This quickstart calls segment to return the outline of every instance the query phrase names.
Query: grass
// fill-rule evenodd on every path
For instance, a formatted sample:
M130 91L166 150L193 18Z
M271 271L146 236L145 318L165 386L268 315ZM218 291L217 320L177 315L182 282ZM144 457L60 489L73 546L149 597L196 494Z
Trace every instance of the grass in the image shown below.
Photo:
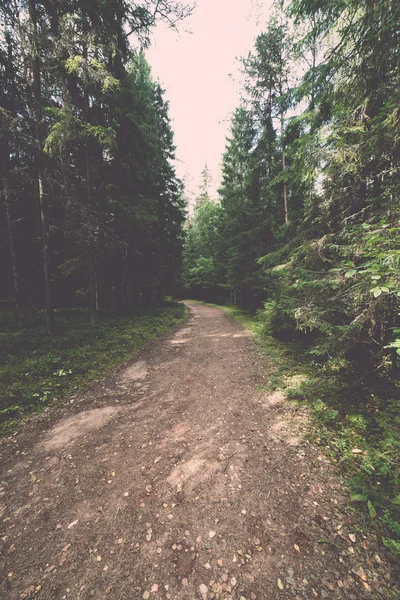
M221 308L254 334L256 340L268 356L275 368L268 385L269 390L281 390L294 404L306 403L309 408L311 418L310 437L314 443L321 446L342 469L347 478L351 494L349 499L354 509L360 511L364 526L376 529L381 536L385 545L396 557L400 559L400 419L399 382L375 375L361 377L353 372L344 372L330 368L327 364L319 363L298 344L280 342L265 333L262 314L254 316L234 306L221 306Z
M169 303L165 308L139 311L128 317L101 317L95 326L90 325L88 312L80 309L57 310L55 332L51 336L45 334L45 315L43 311L23 313L17 317L12 311L0 311L0 435L6 435L12 432L21 420L30 413L41 411L46 406L85 386L88 382L101 376L114 367L128 359L149 341L163 334L186 317L186 309L183 304Z

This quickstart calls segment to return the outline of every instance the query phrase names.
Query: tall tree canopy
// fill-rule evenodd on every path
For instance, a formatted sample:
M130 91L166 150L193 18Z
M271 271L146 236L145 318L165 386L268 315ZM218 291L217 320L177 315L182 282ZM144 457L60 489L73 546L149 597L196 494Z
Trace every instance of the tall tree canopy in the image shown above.
M46 305L48 330L52 329L54 306L90 305L92 323L100 308L120 311L145 302L158 302L176 287L180 272L183 214L182 187L173 169L174 149L173 138L162 89L153 80L141 48L147 45L150 29L160 18L173 27L192 10L183 4L166 0L135 2L120 0L83 2L76 0L6 0L0 6L0 77L1 233L2 261L0 267L2 296L19 305Z
M349 359L381 369L395 368L400 304L399 188L400 184L399 109L399 77L400 5L393 0L371 2L364 0L340 1L288 0L274 15L265 31L256 38L254 50L243 61L244 94L242 105L234 114L223 160L223 177L220 194L217 259L214 270L220 277L218 283L229 291L231 298L254 310L267 300L265 317L274 334L293 337L301 333L308 338L312 354L344 366ZM190 226L195 231L198 217L205 231L204 215L198 214Z

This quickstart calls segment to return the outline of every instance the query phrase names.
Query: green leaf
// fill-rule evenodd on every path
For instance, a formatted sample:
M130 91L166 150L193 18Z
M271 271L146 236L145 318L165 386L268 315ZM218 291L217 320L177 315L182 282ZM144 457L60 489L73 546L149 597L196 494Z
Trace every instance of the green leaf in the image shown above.
M331 540L330 540L326 538L321 538L323 539L319 539L318 542L320 544L330 544L332 543Z
M399 505L400 505L400 493L392 502L392 504Z
M345 273L345 277L348 278L352 277L353 276L357 273L357 270L355 269L351 269L349 270Z
M386 293L390 292L389 288L385 286L381 286L381 290L382 292L386 292Z
M382 292L380 287L375 287L370 290L374 297L376 298L380 296Z
M367 500L368 499L364 496L360 494L351 494L350 499L353 502L366 502Z
M374 519L377 515L374 505L368 500L367 504L369 512L371 518Z
M375 276L371 276L372 281L373 280L377 280L381 279L381 275L373 275Z

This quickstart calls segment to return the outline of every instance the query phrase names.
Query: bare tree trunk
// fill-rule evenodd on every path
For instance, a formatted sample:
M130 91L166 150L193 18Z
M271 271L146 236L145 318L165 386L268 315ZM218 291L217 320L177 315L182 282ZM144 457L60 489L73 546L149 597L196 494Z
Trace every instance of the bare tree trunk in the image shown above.
M39 170L38 177L39 195L40 215L41 219L42 231L43 266L44 272L45 291L46 323L48 333L52 333L54 326L54 313L51 294L50 271L49 248L49 237L46 214L46 204L44 190L44 174L41 168Z
M9 242L11 259L12 275L13 284L15 299L15 304L17 311L19 307L19 301L20 297L19 294L18 275L16 254L14 242L13 231L13 225L9 201L9 195L8 182L5 176L3 179L3 189L4 199L6 214L7 224L8 238Z
M29 15L32 28L32 72L33 112L35 116L37 128L37 161L38 189L40 217L42 232L42 249L43 253L42 257L44 274L45 292L46 320L47 330L49 334L53 331L54 321L54 313L51 292L49 251L49 231L48 229L45 190L45 162L44 147L43 124L43 114L41 100L41 78L40 67L39 46L37 36L37 29L36 6L35 0L29 0Z
M97 319L98 303L96 276L94 249L94 244L93 207L94 209L90 159L89 146L89 140L86 140L85 154L86 168L86 178L87 200L89 208L89 224L88 255L89 285L90 319L91 324L94 325ZM89 94L86 81L84 87L84 114L86 123L90 122L90 113ZM88 50L85 44L83 51L84 59L88 61Z
M281 135L282 157L282 168L283 174L285 177L286 165L286 161L284 141L283 139L284 135L284 112L282 108L281 113ZM288 208L287 189L287 185L286 181L283 182L284 210L284 220L287 224L289 219L288 216Z
M92 212L93 204L90 163L90 159L88 147L86 147L86 180L88 204L90 208L89 225L88 256L89 284L90 310L90 321L92 325L96 322L98 309L96 276L94 254L93 225L92 221L93 217Z

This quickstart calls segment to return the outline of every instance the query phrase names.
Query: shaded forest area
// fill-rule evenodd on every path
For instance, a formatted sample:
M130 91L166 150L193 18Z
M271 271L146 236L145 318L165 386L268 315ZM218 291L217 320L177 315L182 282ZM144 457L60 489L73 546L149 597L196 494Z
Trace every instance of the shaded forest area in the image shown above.
M353 478L354 500L369 506L372 519L378 514L391 532L385 543L400 556L400 403L398 356L400 352L400 25L400 4L395 0L291 0L280 4L265 30L257 37L253 51L241 61L244 99L233 115L222 166L223 178L217 202L211 199L204 184L188 226L183 278L188 297L215 302L231 302L257 314L255 327L271 356L274 341L280 369L270 383L284 390L295 401L306 401L313 407L318 427L318 442L334 451L337 460L348 465Z
M143 53L152 27L161 19L173 27L191 11L177 2L160 1L135 3L123 0L81 2L76 0L5 0L0 7L1 34L0 41L0 194L1 298L4 306L20 309L46 306L48 331L53 331L54 307L90 307L92 323L100 310L122 314L135 307L161 304L165 296L176 290L180 274L184 206L181 183L176 176L173 165L174 147L166 102L159 84L153 81Z

